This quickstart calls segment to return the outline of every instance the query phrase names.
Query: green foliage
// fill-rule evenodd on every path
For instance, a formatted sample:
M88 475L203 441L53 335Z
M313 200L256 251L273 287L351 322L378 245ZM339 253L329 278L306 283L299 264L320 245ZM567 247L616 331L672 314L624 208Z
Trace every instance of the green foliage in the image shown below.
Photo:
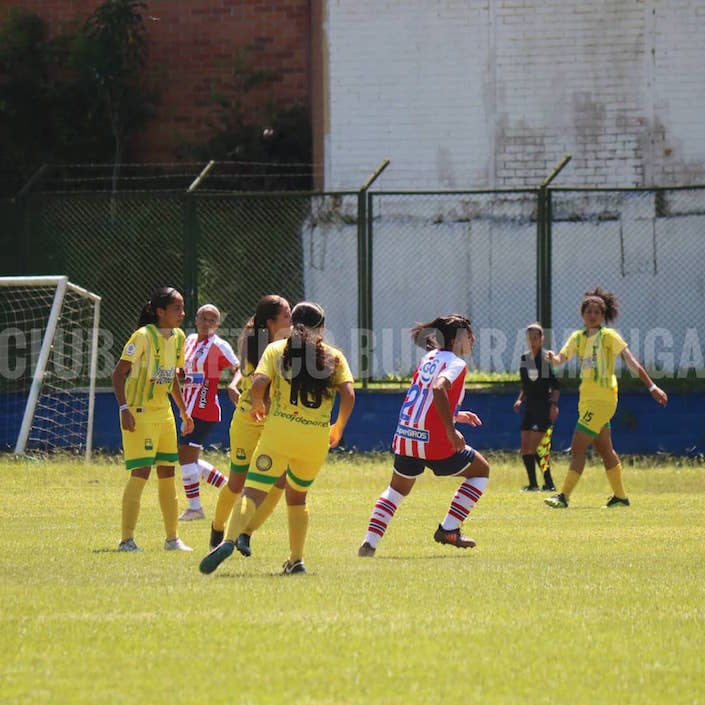
M328 705L440 705L459 699L491 705L538 703L549 705L703 703L705 695L701 666L705 612L705 565L702 560L702 530L705 507L702 468L636 464L625 472L632 508L610 512L599 508L610 491L599 464L589 465L568 510L551 510L542 504L543 496L517 492L525 479L518 456L491 456L491 482L465 527L479 544L471 552L435 545L431 534L445 513L457 481L423 476L401 506L373 559L356 557L373 504L391 477L390 456L338 456L330 459L309 492L310 520L306 554L307 576L278 576L288 549L285 508L281 505L252 539L253 557L245 559L236 554L209 577L197 572L209 535L209 520L180 525L181 537L196 550L190 555L164 552L155 473L145 487L136 538L143 554L118 554L121 495L127 476L118 457L83 466L69 460L16 463L0 459L0 545L3 698L9 703L147 703L151 705L289 703ZM201 487L206 516L211 517L218 492L209 486ZM554 476L562 478L568 463L558 458ZM229 460L212 454L207 458L223 469ZM241 668L224 666L234 652Z
M215 107L214 118L208 123L215 135L204 145L184 144L180 147L180 155L199 160L236 161L268 166L263 174L257 167L251 174L240 174L240 179L234 179L231 185L220 184L235 190L277 190L286 189L309 190L312 185L312 176L307 170L304 174L301 169L308 169L312 159L312 136L309 110L302 104L285 104L275 100L263 100L266 95L275 92L276 85L281 79L281 72L254 66L253 47L245 46L238 49L232 68L232 79L228 85L211 80L211 99ZM240 170L247 169L244 163Z

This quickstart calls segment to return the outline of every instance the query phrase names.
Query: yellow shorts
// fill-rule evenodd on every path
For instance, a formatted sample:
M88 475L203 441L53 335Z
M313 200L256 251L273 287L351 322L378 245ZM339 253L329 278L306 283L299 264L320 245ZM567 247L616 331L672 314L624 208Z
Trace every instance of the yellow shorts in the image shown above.
M124 454L126 467L129 470L142 467L150 467L155 464L162 465L174 465L178 460L175 422L172 414L169 418L146 419L135 413L136 426L134 431L130 432L121 428Z
M265 424L256 422L249 417L249 413L241 410L236 410L233 416L229 430L230 448L230 472L235 473L247 473L251 461L253 452L262 433Z
M319 434L313 442L306 436L305 432L301 432L297 444L285 444L275 428L265 426L252 458L248 472L245 486L268 492L286 470L287 482L293 489L304 492L309 489L328 455L328 436L323 437Z
M584 432L594 438L598 436L600 432L605 426L609 426L611 418L613 417L617 407L617 397L612 400L604 399L597 400L591 399L579 399L578 410L578 421L576 426L576 430Z

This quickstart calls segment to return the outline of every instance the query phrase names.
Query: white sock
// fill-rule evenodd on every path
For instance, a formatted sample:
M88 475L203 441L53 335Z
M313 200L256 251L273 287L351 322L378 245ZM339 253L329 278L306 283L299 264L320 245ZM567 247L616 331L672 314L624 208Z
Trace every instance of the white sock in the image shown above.
M404 496L390 487L388 487L377 500L370 518L367 533L365 537L365 541L375 548L384 535L388 526Z
M227 481L227 478L218 470L212 465L206 461L199 459L197 462L198 468L200 475L207 483L219 488Z
M465 480L456 491L447 514L442 523L442 528L449 531L459 528L475 505L480 499L489 481L489 477L470 477Z
M197 463L188 463L181 466L182 477L184 488L186 495L189 509L197 510L201 509L199 479L199 469Z

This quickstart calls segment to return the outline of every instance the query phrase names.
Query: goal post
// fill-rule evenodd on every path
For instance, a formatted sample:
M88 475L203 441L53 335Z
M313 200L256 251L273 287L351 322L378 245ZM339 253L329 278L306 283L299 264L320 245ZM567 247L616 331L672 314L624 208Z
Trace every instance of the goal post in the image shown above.
M96 380L101 297L73 283L65 276L0 277L0 413L4 412L5 438L3 445L9 449L9 442L14 434L13 419L21 413L22 419L14 441L14 453L20 455L36 450L45 451L61 450L84 451L87 460L91 456ZM23 353L29 349L29 363ZM41 339L38 353L34 350Z

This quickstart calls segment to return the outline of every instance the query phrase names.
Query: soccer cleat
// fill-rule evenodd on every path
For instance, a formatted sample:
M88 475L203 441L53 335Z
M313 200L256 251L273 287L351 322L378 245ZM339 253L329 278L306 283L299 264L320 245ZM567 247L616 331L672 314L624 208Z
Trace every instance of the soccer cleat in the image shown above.
M444 530L440 524L434 534L434 540L439 543L452 545L458 548L472 548L476 546L476 542L472 539L463 535L459 528L452 530Z
M142 552L141 548L137 546L133 538L130 538L119 542L118 551L123 552Z
M373 557L375 554L376 548L372 546L369 542L366 541L359 547L358 552L358 557Z
M624 507L629 507L630 503L628 498L619 498L615 496L611 496L607 501L603 508Z
M212 573L225 559L231 556L234 550L234 542L227 540L218 545L203 558L199 566L200 573L208 574Z
M211 532L210 537L209 546L211 550L215 549L223 540L224 536L224 530L215 530L211 525Z
M252 552L250 546L250 535L244 533L240 533L236 540L235 546L240 553L246 557L250 557Z
M178 517L179 521L190 521L204 519L205 515L202 508L196 509L192 509L188 508Z
M556 489L555 485L551 484L545 484L541 487L541 491L547 492L550 491L554 492L557 490Z
M568 501L563 493L559 493L548 498L544 499L544 503L549 506L553 508L568 508Z
M523 492L536 492L540 491L540 489L538 485L530 485L532 484L525 486L520 490Z
M293 562L289 562L288 560L283 564L283 569L281 575L298 574L305 574L306 572L305 566L301 560L297 560Z
M179 537L173 539L169 539L165 540L164 548L168 551L174 551L191 552L194 550L185 544Z

